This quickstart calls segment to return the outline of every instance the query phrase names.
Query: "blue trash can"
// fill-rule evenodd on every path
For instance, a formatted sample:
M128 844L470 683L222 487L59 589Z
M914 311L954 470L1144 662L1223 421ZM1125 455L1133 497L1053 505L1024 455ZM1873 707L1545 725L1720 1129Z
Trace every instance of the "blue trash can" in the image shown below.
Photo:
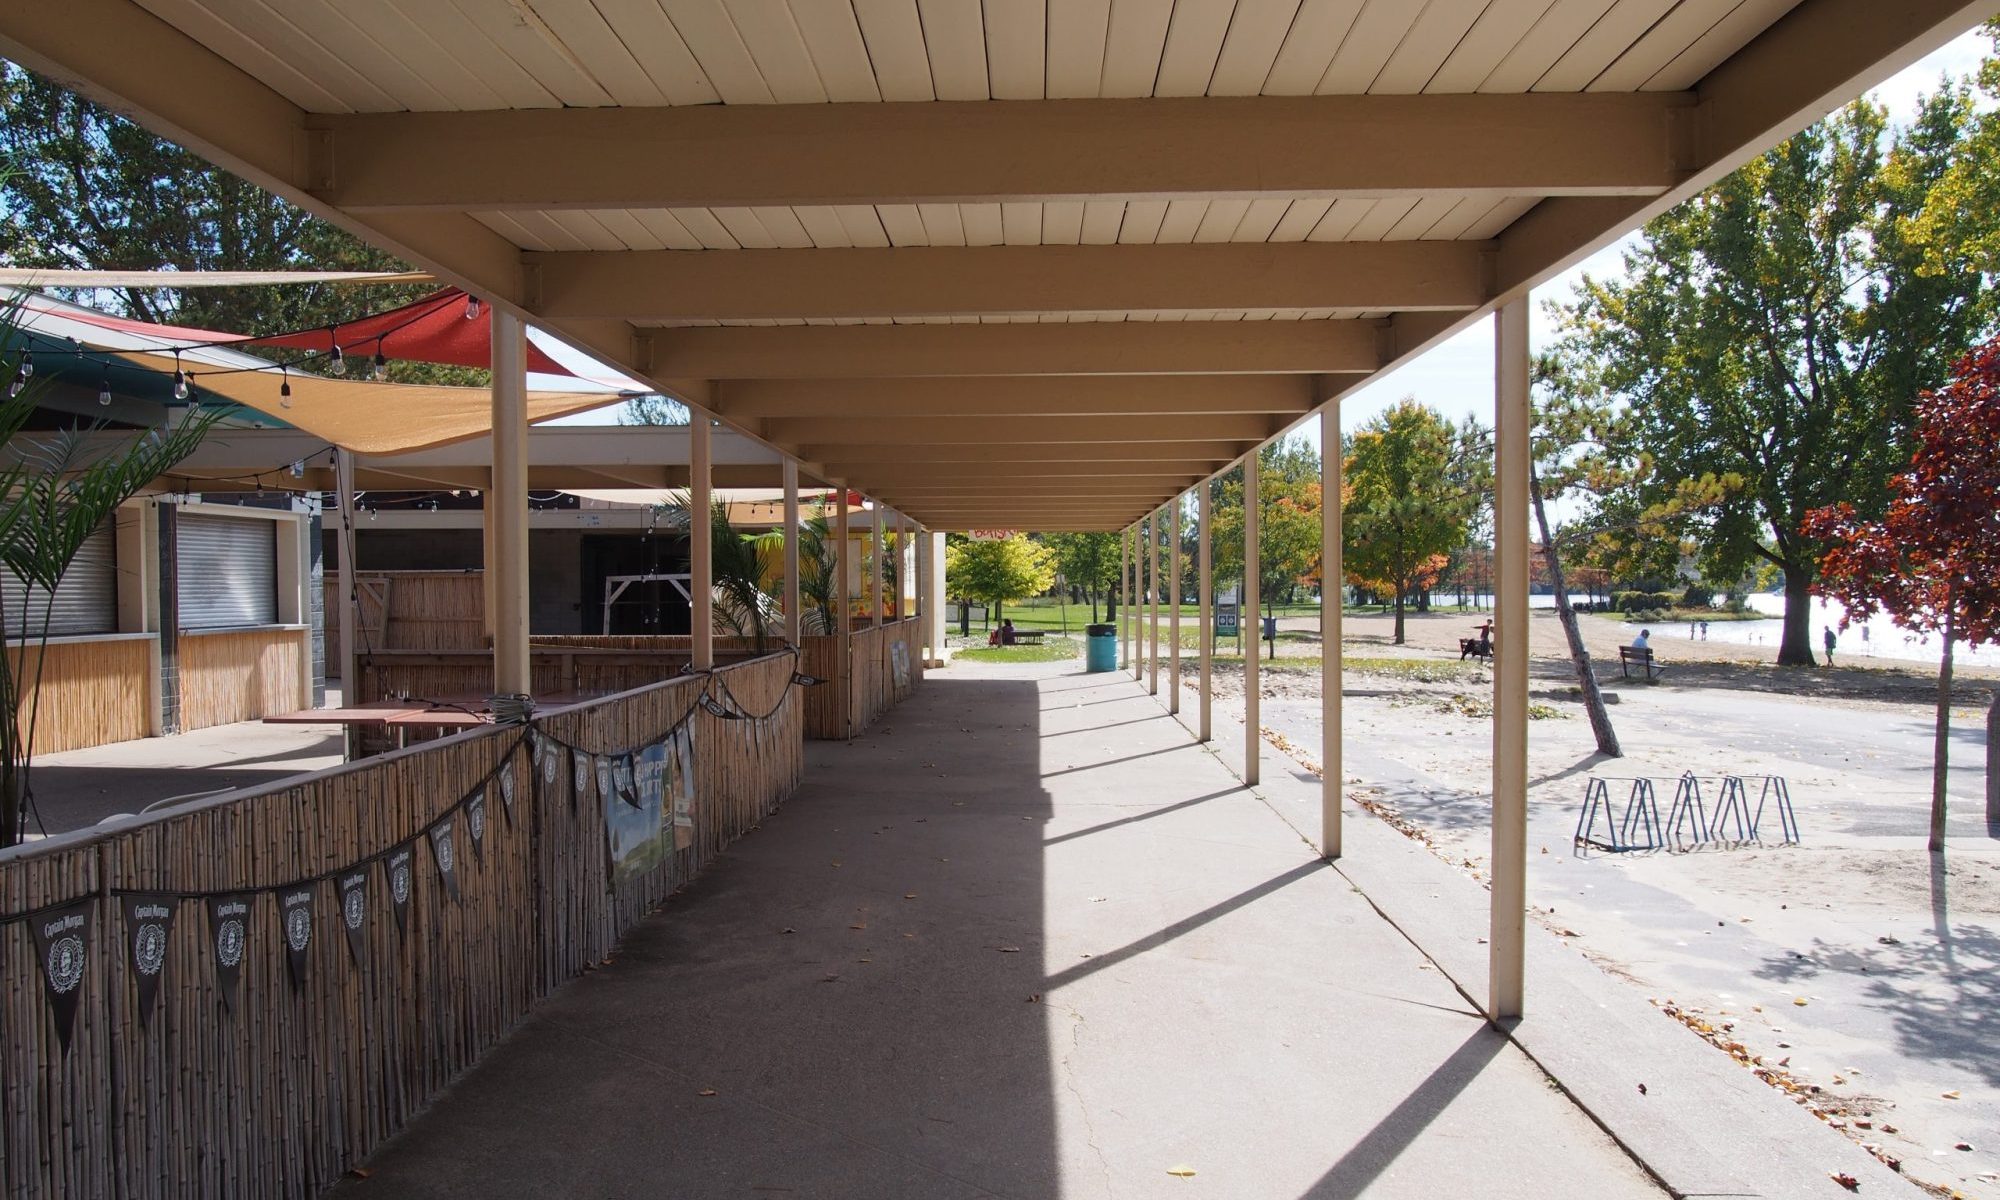
M1119 646L1116 624L1099 623L1086 625L1086 670L1090 673L1116 671Z

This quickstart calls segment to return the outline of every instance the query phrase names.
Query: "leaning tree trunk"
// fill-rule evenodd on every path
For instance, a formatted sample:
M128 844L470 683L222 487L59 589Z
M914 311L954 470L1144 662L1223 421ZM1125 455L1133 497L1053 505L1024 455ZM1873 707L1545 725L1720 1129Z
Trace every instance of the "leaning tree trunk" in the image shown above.
M1593 670L1568 593L1559 554L1552 537L1538 475L1530 464L1530 491L1534 512L1544 547L1558 615L1569 647L1570 656L1599 753L1609 757L1622 757L1622 752Z
M1811 610L1810 579L1805 571L1787 566L1784 570L1785 605L1782 621L1782 636L1777 665L1794 666L1815 666L1816 662L1811 643Z
M1928 850L1940 854L1945 848L1950 709L1955 631L1955 621L1952 606L1956 601L1948 597L1935 726L1933 779Z
M1985 792L1986 804L1986 818L1990 827L2000 825L2000 688L1996 688L1990 696L1987 724Z

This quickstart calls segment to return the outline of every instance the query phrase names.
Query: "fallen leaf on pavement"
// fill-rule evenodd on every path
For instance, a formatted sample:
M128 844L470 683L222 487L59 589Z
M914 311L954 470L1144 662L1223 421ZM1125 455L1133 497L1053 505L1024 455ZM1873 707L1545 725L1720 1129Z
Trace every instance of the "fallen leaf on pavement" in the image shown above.
M1860 1186L1859 1182L1854 1176L1844 1173L1834 1172L1829 1175L1835 1182L1850 1192L1858 1192Z
M1176 1166L1168 1168L1167 1173L1173 1176L1185 1178L1192 1177L1196 1175L1195 1169L1189 1166L1183 1165L1176 1165Z
M713 1088L703 1088L697 1094L703 1097L712 1097L718 1094L717 1090Z

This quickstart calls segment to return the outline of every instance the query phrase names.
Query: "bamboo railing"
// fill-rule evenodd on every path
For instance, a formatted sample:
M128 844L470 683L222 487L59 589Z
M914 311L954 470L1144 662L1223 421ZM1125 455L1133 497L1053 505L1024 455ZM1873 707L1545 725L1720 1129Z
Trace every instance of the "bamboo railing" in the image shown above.
M384 756L0 852L0 1190L7 1196L312 1198L391 1135L504 1035L543 996L609 952L617 938L795 790L802 767L802 702L790 653L729 665L708 678L681 677L538 718L533 727L488 727ZM690 843L633 877L614 883L607 860L604 807L590 779L579 796L568 750L623 753L654 741L684 719L692 720L698 785ZM65 1050L44 994L44 969L25 913L86 900L88 941L72 1038ZM180 894L166 943L156 1010L141 1020L123 900L136 891ZM226 1007L205 893L249 891L243 973ZM309 880L313 927L294 983L277 892ZM416 851L407 930L392 915L385 855L407 844ZM424 833L449 816L456 830L458 902L449 899ZM367 907L357 955L342 924L340 880L365 871ZM546 784L535 775L529 744L544 737L544 761L560 759ZM473 852L468 797L484 797L484 837ZM724 708L764 719L725 719L695 706L705 690Z
M145 737L152 732L152 696L158 686L153 658L157 639L150 635L51 640L45 655L37 643L9 642L9 651L16 659L16 678L31 684L39 658L40 686L23 688L28 693L20 707L23 735L33 726L33 752L43 754Z
M310 631L302 628L279 627L211 632L185 631L178 640L181 729L190 731L296 710L311 700L305 686L310 677L308 664Z

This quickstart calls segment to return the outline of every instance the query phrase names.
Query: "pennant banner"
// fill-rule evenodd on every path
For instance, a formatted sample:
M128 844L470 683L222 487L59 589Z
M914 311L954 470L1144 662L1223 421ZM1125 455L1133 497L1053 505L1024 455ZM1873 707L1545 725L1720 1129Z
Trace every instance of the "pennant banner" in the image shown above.
M593 770L591 756L578 752L573 755L573 788L571 798L573 811L579 807L589 790L590 780Z
M686 848L692 844L694 829L694 735L691 727L683 726L670 737L669 763L673 788L672 815L676 848Z
M430 829L430 843L442 885L453 903L460 903L460 896L454 838L455 817L446 817Z
M46 995L52 1011L61 1048L65 1056L69 1048L88 960L88 946L90 938L89 899L36 915L30 920L32 934L43 969Z
M342 921L352 960L357 967L365 966L365 950L367 907L367 868L363 867L343 874L336 879Z
M407 843L391 852L383 861L399 935L407 935L408 914L414 883L414 843Z
M138 1010L141 1024L148 1022L156 1003L157 991L166 958L171 927L177 908L177 900L171 897L148 895L126 895L121 899L138 1001Z
M476 866L483 865L483 841L486 831L487 821L485 792L482 788L467 802L466 813L467 828Z
M631 755L625 754L613 760L611 770L612 785L619 799L635 808L642 808L641 802L637 791L634 761Z
M309 950L313 932L313 884L309 883L278 893L278 912L287 952L290 977L295 991L303 989L310 962Z
M511 759L501 770L499 777L500 789L503 805L511 822L515 796L515 778Z
M794 672L791 682L795 685L803 687L820 686L825 680L804 673Z
M216 895L209 899L209 919L219 987L225 1010L234 1013L241 970L247 948L248 914L253 897L249 894Z
M612 768L610 758L596 755L593 760L599 799L607 803L614 798L614 788L612 780Z

